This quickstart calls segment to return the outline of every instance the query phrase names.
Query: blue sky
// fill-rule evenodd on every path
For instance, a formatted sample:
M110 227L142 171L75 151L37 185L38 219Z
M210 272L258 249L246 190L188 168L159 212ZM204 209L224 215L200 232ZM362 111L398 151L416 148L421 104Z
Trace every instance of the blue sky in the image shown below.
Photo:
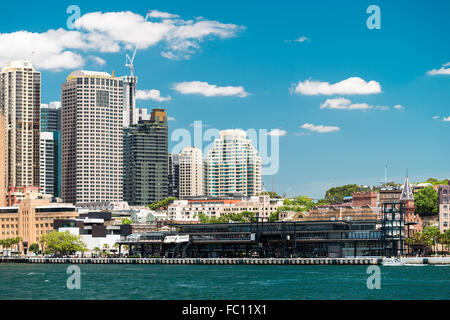
M344 1L232 1L222 2L200 1L153 1L149 2L99 1L58 2L54 4L6 2L0 13L0 61L2 65L13 57L31 59L42 73L42 103L60 100L60 86L70 72L76 69L98 70L123 75L128 73L125 63L127 48L136 44L140 45L135 62L135 74L139 77L138 90L159 90L159 95L169 101L137 100L138 107L164 107L175 120L169 123L171 133L178 128L193 130L190 124L199 119L209 128L276 129L287 131L280 138L280 168L274 178L275 191L289 195L302 194L320 198L329 187L348 183L378 184L384 176L384 163L388 162L388 178L401 183L407 167L412 181L420 181L429 177L450 178L448 139L450 135L450 121L444 121L450 114L450 73L446 64L450 62L450 1ZM130 44L117 27L126 19L106 18L106 13L128 11L144 16L149 9L179 16L167 18L180 20L175 31L165 34L165 40L148 41L146 31L122 29L130 38ZM67 6L77 4L81 11L81 31L85 37L101 29L109 38L78 45L67 28ZM369 30L366 25L368 5L377 4L381 10L381 29ZM209 85L210 97L200 93L190 94L176 89L176 84L184 83L193 91L194 81ZM299 83L307 85L306 80L321 82L326 90L309 94L295 89ZM360 78L362 85L349 91L333 85L352 78ZM305 124L338 127L338 131L324 132L310 131ZM189 37L184 32L186 27L199 21L206 22L193 28ZM271 190L272 176L264 176L265 188ZM53 42L63 43L63 49L50 52ZM111 41L118 46L105 52L103 44ZM63 28L57 38L48 31ZM88 19L85 14L102 12ZM432 70L442 70L436 75L427 74ZM161 18L153 17L150 21L161 22ZM337 101L347 101L335 108ZM47 51L55 56L48 60ZM344 109L354 105L354 110ZM34 48L26 47L30 42Z

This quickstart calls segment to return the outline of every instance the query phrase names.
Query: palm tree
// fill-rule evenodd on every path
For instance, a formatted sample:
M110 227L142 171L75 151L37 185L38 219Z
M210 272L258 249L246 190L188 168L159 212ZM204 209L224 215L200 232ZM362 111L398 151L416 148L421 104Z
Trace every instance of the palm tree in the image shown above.
M22 238L20 237L15 237L17 238L13 238L12 243L14 245L16 245L17 253L19 250L19 244L22 240Z
M118 243L114 243L113 247L115 250L115 252L117 252L118 255L118 253L119 244Z
M2 244L4 248L9 249L10 249L13 244L14 240L13 238L8 238L2 241L4 242ZM10 252L7 252L11 250L6 250L6 255L8 256Z
M99 247L96 247L92 250L94 250L95 253L96 251L97 257L98 255L101 250Z
M1 246L3 250L5 240L1 240L0 238L0 248ZM4 254L2 251L2 256Z
M109 245L110 244L105 244L107 243L103 244L103 247L105 255L108 253Z

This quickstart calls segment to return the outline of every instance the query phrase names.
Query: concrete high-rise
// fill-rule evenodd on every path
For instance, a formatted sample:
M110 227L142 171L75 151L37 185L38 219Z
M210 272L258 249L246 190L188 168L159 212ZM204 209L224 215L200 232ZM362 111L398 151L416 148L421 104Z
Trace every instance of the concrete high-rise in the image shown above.
M7 180L7 187L24 186L39 186L40 180L40 166L39 162L40 154L40 116L41 94L41 73L35 70L32 64L27 61L22 60L8 63L2 70L0 74L0 110L5 116L6 144L6 152L5 156L7 164L6 170Z
M124 147L123 151L124 161L124 176L123 181L124 187L124 200L131 205L147 205L157 201L160 201L168 197L168 132L167 115L164 109L153 109L150 120L142 121L125 129L124 134Z
M123 179L122 171L123 163L123 83L121 78L116 78L105 72L79 71L74 71L67 77L66 82L62 84L62 122L61 134L62 146L62 197L64 202L73 203L79 203L109 201L123 201L123 191L122 187Z
M138 123L139 114L135 104L135 100L137 81L138 80L136 76L122 76L123 82L123 127L128 127L134 124Z
M203 184L203 159L202 152L200 149L193 147L184 147L179 156L179 197L182 198L204 195Z
M215 139L213 146L209 151L206 161L206 187L207 195L214 196L226 196L230 194L240 194L244 196L252 196L259 195L262 189L261 176L261 159L257 150L252 144L250 139L248 139L245 130L225 130L220 132L219 138Z

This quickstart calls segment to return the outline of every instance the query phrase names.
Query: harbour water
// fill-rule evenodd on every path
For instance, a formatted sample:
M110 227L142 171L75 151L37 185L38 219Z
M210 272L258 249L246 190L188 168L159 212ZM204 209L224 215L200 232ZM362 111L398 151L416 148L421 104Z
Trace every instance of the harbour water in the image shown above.
M81 272L81 289L68 289L66 283L69 276L66 272L69 264L20 264L6 263L0 265L0 299L121 299L128 300L157 299L176 300L189 299L197 300L202 299L236 300L247 299L286 299L293 300L316 299L450 299L450 266L421 265L417 266L380 266L381 274L381 288L369 290L367 286L367 279L372 274L367 274L367 266L338 266L320 265L314 266L254 265L116 265L112 264L98 265L79 265Z

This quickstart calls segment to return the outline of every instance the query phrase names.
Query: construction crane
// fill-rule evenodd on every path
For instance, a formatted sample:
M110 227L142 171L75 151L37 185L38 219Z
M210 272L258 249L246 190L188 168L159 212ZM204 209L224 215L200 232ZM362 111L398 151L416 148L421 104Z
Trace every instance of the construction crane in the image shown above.
M125 66L130 68L130 76L134 76L134 60L136 55L137 49L138 48L136 44L132 57L130 57L127 53L126 56L126 62ZM147 22L150 16L151 12L151 10L149 10L146 15L145 20L145 22Z

